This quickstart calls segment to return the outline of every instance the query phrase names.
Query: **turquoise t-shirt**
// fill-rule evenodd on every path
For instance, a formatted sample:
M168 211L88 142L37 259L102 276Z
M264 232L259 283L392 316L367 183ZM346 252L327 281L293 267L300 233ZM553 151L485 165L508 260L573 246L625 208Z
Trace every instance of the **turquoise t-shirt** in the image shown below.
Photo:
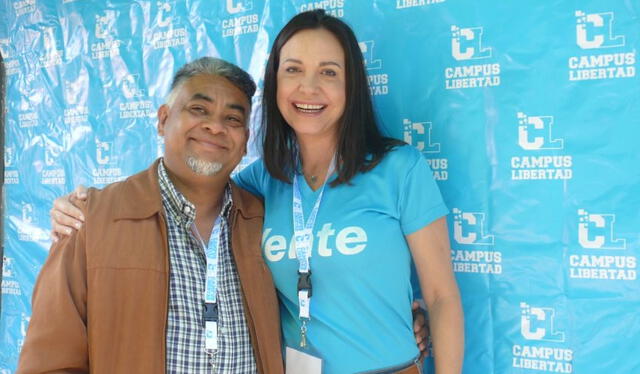
M390 367L409 362L418 355L412 325L411 305L413 292L410 279L411 255L405 237L448 213L428 165L420 153L412 147L404 145L393 149L372 171L357 174L351 181L351 185L327 186L316 218L310 263L312 274L313 294L311 300L311 319L308 325L306 352L323 359L323 374L353 373ZM238 174L236 181L240 186L263 198L265 205L265 218L262 241L263 256L271 270L280 301L284 345L300 350L300 321L298 317L297 281L298 263L292 243L292 186L269 176L262 160L258 160ZM313 191L301 176L299 181L306 221L320 190Z

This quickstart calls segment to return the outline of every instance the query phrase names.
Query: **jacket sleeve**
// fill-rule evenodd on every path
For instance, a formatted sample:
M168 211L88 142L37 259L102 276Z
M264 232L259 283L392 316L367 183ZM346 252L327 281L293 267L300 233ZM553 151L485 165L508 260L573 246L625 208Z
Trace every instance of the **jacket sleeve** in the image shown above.
M42 373L89 373L89 364L87 338L87 275L84 226L80 230L54 244L35 284L32 300L32 314L25 341L20 355L17 373L21 374Z

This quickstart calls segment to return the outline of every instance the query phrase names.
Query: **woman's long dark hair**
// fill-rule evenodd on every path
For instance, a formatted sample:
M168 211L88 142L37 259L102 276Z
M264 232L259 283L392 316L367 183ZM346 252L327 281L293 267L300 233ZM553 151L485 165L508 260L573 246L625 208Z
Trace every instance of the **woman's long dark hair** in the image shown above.
M332 33L339 41L345 53L346 100L344 112L339 121L338 140L336 152L337 168L337 178L330 184L334 186L348 182L359 172L365 172L376 166L388 151L403 142L383 136L379 129L374 112L364 65L364 59L354 34L350 27L338 18L326 14L324 10L320 9L298 14L290 20L280 32L274 41L265 71L264 84L264 92L262 100L262 122L263 156L266 167L271 176L286 182L291 182L297 159L297 141L294 131L285 120L277 106L277 73L279 66L281 49L290 38L299 31L310 29L324 29Z

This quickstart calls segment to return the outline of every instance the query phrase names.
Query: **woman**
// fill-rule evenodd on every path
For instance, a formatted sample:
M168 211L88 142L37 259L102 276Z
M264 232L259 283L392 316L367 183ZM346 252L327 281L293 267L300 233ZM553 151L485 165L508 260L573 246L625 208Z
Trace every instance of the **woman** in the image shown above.
M382 136L376 123L360 49L352 30L342 21L317 10L298 14L281 31L274 42L265 72L263 104L263 161L254 162L237 176L236 183L265 199L263 255L272 272L281 302L281 315L288 366L300 358L306 362L322 362L322 373L336 373L417 371L418 350L412 333L410 265L413 258L429 314L437 374L461 373L463 338L462 312L457 286L451 269L449 244L445 216L447 212L429 168L419 152L409 146Z

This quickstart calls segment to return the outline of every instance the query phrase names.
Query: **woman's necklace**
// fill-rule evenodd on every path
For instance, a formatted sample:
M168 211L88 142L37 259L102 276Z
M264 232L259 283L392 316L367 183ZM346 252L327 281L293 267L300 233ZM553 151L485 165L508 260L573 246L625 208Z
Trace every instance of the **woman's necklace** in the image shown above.
M304 172L304 169L302 172L307 179L309 183L311 186L315 186L319 181L319 175L315 174L311 174L310 172ZM333 165L334 159L332 159L330 166Z

